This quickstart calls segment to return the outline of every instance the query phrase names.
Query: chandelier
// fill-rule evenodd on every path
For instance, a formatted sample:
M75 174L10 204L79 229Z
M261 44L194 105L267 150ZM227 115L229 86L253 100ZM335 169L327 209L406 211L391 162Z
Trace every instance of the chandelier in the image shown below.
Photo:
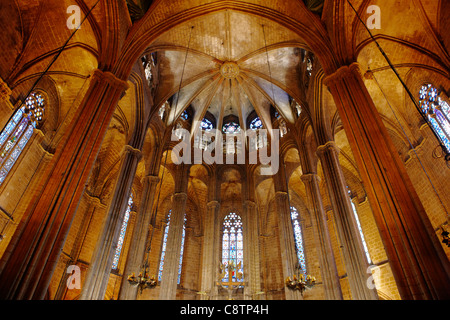
M144 268L143 272L140 272L138 276L136 278L135 273L133 273L128 276L127 280L131 285L139 287L141 294L144 289L150 288L154 288L157 284L156 276L154 275L150 277L149 276L147 270L148 272L148 265L146 262Z
M299 290L303 297L303 292L308 289L310 289L315 285L316 279L314 276L308 275L305 276L302 271L302 269L298 262L296 266L297 274L295 274L291 277L287 277L286 281L286 285L289 289L294 290Z

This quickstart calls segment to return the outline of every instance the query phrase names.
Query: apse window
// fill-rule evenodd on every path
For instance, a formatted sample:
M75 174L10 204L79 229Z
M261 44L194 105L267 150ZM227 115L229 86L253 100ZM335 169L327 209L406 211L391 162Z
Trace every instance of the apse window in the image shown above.
M237 141L233 135L236 135L241 132L241 129L239 124L233 121L230 121L225 124L222 129L223 133L227 135L224 139L225 150L226 154L232 154L240 152L241 149L242 151L242 143L241 139L237 138Z
M194 146L199 149L204 150L206 150L211 139L208 135L202 133L204 132L208 132L214 129L214 127L213 123L209 120L205 118L201 121L200 125L200 129L201 129L197 135L196 136L194 142Z
M255 117L250 123L250 129L255 131L256 132L256 136L254 144L254 149L257 150L262 148L266 146L267 144L267 136L266 132L262 131L259 130L263 128L263 123L259 117Z
M185 121L189 119L189 115L187 111L185 110L181 113L180 117L184 120L185 120Z
M13 167L19 157L32 136L34 129L38 127L43 121L46 102L42 93L36 92L32 92L23 104L14 114L3 130L0 135L0 185L4 182L8 174Z
M167 243L169 232L171 216L171 209L168 214L167 223L165 227L162 246L161 253L159 269L158 274L158 281L161 282L165 259L165 256L167 247ZM185 230L186 218L185 216L182 233L181 247L180 254L178 262L178 269L177 284L180 284L182 267L183 255L184 251L185 235Z
M243 260L244 256L243 233L243 226L241 218L237 213L229 213L224 219L223 224L222 247L222 265L224 268L224 276L221 280L226 283L230 280L228 266L233 266L231 277L231 281L234 283L238 283L243 282Z
M419 94L421 110L424 116L426 116L430 123L432 129L439 138L445 148L447 153L450 153L450 106L439 90L431 84L425 84L420 90Z
M307 275L306 264L305 251L304 251L302 231L301 229L299 212L298 211L295 207L291 206L291 219L293 227L294 237L297 256L298 262L300 267L301 267L303 274Z
M120 233L117 245L114 256L112 267L113 270L117 270L119 265L119 262L123 245L125 238L127 228L130 216L131 209L133 204L133 196L131 195L128 201L127 208L125 212L120 231Z

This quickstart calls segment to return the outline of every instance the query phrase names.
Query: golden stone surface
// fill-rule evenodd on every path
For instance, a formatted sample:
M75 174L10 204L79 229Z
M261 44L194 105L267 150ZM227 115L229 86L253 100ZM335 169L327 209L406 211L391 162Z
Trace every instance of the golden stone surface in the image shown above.
M221 70L220 70L223 77L229 79L233 79L235 78L239 75L240 71L239 66L234 62L226 62L221 66Z

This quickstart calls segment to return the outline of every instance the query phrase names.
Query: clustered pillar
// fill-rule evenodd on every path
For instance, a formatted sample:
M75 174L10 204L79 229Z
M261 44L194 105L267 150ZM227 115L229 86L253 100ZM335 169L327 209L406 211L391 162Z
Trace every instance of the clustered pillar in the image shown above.
M126 81L119 79L109 72L105 72L97 69L93 73L90 80L90 85L81 104L78 108L78 117L72 119L64 136L56 149L55 155L43 174L42 188L35 195L29 204L24 217L17 229L0 262L0 299L43 299L48 288L73 220L78 205L85 188L86 183L117 104L122 94L128 86Z
M321 161L324 174L331 202L338 232L338 236L343 249L344 260L353 299L360 300L368 300L377 299L377 295L375 291L368 288L366 284L368 276L368 262L366 259L361 239L359 235L344 176L338 158L339 150L332 140L324 145L318 147L317 153Z
M407 173L406 169L385 127L374 103L364 83L358 63L354 63L349 66L344 66L325 78L324 82L328 87L334 99L370 202L378 228L380 232L400 294L403 299L450 299L448 287L450 280L450 264L435 234L429 219ZM334 151L325 148L322 156L331 165L326 165L328 170L333 170ZM338 203L339 208L346 208L346 203Z
M113 261L115 251L120 233L120 229L124 218L125 211L126 211L137 166L141 157L141 151L127 145L124 149L122 156L121 168L115 186L114 192L103 226L103 230L98 240L82 290L80 300L103 300L105 295Z

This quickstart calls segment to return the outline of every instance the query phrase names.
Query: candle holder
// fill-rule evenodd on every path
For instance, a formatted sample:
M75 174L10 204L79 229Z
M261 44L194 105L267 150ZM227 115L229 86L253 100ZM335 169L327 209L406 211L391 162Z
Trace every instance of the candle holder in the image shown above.
M297 274L295 274L291 277L287 277L286 282L285 282L287 287L292 290L299 290L303 297L303 292L308 289L310 289L315 286L316 279L314 276L308 275L305 276L300 265L298 263L296 266Z

